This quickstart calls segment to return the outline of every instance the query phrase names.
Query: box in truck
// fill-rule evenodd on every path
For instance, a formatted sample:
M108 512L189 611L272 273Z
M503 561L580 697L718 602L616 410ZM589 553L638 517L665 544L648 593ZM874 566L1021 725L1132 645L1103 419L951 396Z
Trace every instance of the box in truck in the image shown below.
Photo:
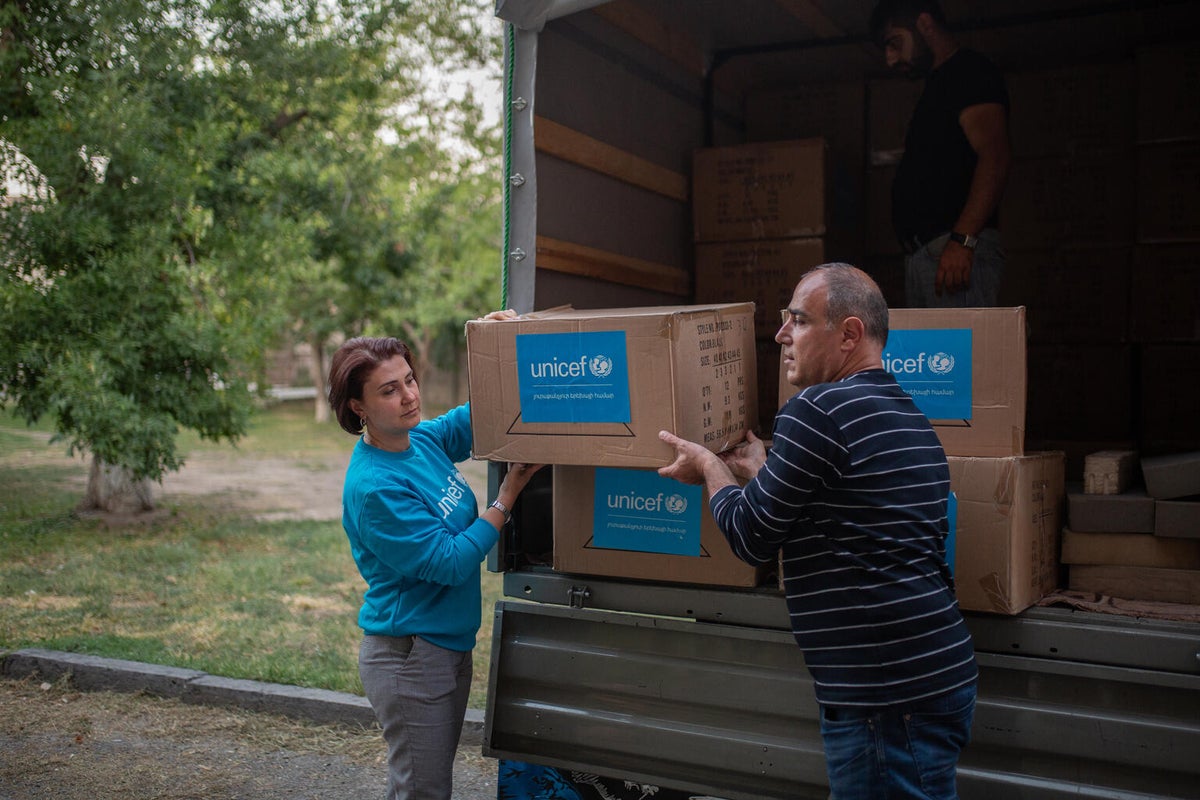
M960 609L1014 615L1032 606L1058 586L1059 542L1064 502L1064 453L1039 453L1015 457L995 458L949 457L951 488L957 497L955 580Z
M758 424L753 303L706 305L588 310L559 309L529 314L517 320L477 320L467 323L466 332L474 455L478 458L514 462L648 468L666 466L673 458L673 449L657 437L663 429L719 452L740 441L743 431Z
M935 309L893 309L889 310L890 335L883 354L884 368L892 373L932 423L947 455L983 457L1019 456L1024 453L1026 405L1025 307L1005 308ZM781 405L798 391L787 382L786 372L780 368L778 401Z
M826 142L818 138L759 143L717 148L702 148L695 151L693 171L693 207L696 242L819 237L827 234Z
M556 571L664 582L747 587L760 586L771 570L748 565L734 555L709 510L707 493L699 486L690 486L660 476L653 470L555 466L553 470L553 512L554 516L553 565Z

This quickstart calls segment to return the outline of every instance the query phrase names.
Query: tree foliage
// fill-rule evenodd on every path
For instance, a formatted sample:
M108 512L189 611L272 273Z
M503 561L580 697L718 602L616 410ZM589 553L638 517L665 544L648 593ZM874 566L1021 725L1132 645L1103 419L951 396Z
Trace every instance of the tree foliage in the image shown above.
M184 426L212 439L235 439L244 432L266 351L285 334L324 344L334 333L402 327L411 337L442 329L488 307L483 271L497 260L494 177L481 178L478 165L494 163L496 133L481 125L473 98L449 103L428 92L421 72L431 63L494 66L497 46L475 4L461 0L275 3L268 0L113 0L106 3L25 1L0 4L0 173L21 190L0 194L0 391L30 421L50 413L67 444L144 480L181 466L174 436ZM459 132L457 152L440 143L451 126Z

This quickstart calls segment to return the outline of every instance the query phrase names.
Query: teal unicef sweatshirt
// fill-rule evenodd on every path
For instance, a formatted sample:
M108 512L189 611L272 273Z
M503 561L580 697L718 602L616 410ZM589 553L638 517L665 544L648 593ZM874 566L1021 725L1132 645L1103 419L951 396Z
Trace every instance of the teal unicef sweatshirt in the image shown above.
M497 530L479 516L476 497L455 464L470 457L471 439L468 405L463 405L433 420L424 421L410 432L410 449L397 453L384 451L358 441L346 473L343 494L343 523L354 559L368 586L358 621L366 634L396 636L417 635L440 647L461 652L473 649L481 620L480 564L499 537Z

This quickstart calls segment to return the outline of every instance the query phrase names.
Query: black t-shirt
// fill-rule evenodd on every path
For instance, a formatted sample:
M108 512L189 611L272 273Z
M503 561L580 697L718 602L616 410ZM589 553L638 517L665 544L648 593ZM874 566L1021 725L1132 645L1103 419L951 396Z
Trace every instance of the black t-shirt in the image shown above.
M892 193L893 222L897 236L903 242L916 236L922 243L951 230L965 204L977 158L959 122L959 115L968 106L998 102L1008 109L1009 101L1002 73L986 57L972 50L960 49L930 75L909 124L903 156L896 173ZM987 226L994 228L996 221L994 213Z

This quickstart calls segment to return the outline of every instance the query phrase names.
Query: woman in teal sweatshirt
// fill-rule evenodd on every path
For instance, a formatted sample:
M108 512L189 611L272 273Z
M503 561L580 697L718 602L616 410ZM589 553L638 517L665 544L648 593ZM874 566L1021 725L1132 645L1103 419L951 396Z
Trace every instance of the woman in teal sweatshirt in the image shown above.
M343 430L360 436L347 469L343 492L343 523L356 564L368 586L358 620L364 634L359 657L360 676L389 748L388 800L450 800L452 768L472 678L472 651L481 620L479 565L496 542L517 497L540 465L513 465L506 473L494 501L480 516L475 495L455 465L470 457L472 440L468 405L460 406L433 420L422 420L420 391L408 348L394 338L357 338L347 341L333 356L330 375L330 404ZM512 312L493 312L488 318L512 317Z

